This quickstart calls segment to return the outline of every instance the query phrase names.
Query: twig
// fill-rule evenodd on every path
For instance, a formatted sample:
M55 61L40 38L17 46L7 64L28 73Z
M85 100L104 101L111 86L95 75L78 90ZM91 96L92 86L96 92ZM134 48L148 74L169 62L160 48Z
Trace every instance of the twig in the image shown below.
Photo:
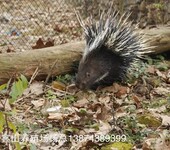
M39 72L39 70L38 72L39 67L37 67L34 72L29 82L29 86L31 84L34 79L35 79Z
M12 79L13 78L10 78L7 84L6 91L7 91L6 94L7 95L9 95L10 92L10 88L9 90L10 86L11 83ZM6 97L3 104L2 100L1 103L4 108L5 111L5 108L6 104L9 97L9 96L8 97L7 99ZM5 96L5 95L4 94L4 96Z
M46 85L46 87L47 87L54 90L64 94L73 95L75 94L69 93L70 92L60 90L52 87L53 86Z
M16 100L15 103L16 103L24 99L25 98L26 98L32 94L33 93L30 93Z
M54 68L58 60L55 60L55 61L51 68L50 69L49 73L48 74L44 83L43 88L44 89L47 84L47 82L48 82L50 77L52 73L52 71Z

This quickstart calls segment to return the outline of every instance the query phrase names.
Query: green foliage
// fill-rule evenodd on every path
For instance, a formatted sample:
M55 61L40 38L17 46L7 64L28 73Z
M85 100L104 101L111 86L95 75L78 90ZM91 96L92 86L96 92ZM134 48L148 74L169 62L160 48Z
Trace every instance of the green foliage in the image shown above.
M130 106L126 108L126 111L130 113L134 113L136 110L136 106L134 105L130 105Z
M15 124L9 121L8 120L8 125L9 129L10 129L14 132L12 133L16 133L16 128Z
M99 124L95 123L96 124L91 124L93 125L89 126L97 131L99 130Z
M132 83L141 77L148 77L148 73L146 73L146 69L151 65L153 65L158 69L161 71L165 71L169 69L170 69L170 67L166 62L165 64L165 60L164 56L160 55L158 55L152 58L148 56L146 58L145 56L145 60L144 62L142 61L137 62L133 64L133 67L130 71L129 69L129 74L127 74L128 79L127 81L128 83Z
M17 98L18 98L22 95L24 91L28 86L28 82L25 76L21 75L18 79L18 80L12 83L12 85L9 84L11 84L10 81L7 83L0 86L0 92L4 97L4 101L1 102L4 107L4 110L0 112L0 133L4 133L2 132L5 130L9 131L8 130L12 131L13 134L16 134L18 129L16 124L14 122L10 121L9 117L10 117L16 114L16 112L14 108L12 111L7 111L5 106L9 102L7 101L8 99L10 103L8 104L11 104L17 100ZM14 143L16 150L20 150L21 148L20 143L16 142Z
M16 150L22 150L21 146L19 142L16 142L14 143Z
M84 108L80 108L79 111L82 115L86 115L87 114L87 110Z
M141 77L142 76L147 76L146 71L147 66L148 68L148 64L144 62L140 61L142 62L138 62L134 64L132 69L130 70L128 76L127 74L128 79L127 82L129 83L133 83L134 81L135 80Z
M50 100L56 99L56 96L52 90L48 90L46 94L46 97Z
M155 67L161 71L165 71L168 70L169 67L168 64L162 63L160 63Z
M11 97L9 101L11 104L17 100L17 98L18 98L22 95L24 91L28 86L28 82L25 76L21 75L20 79L19 77L17 82L16 80L12 85L10 95Z
M139 115L137 119L139 123L140 123L153 128L158 128L161 124L161 120L157 118L156 117L151 115L152 114L141 114L143 115Z
M118 123L121 128L122 126L122 131L123 129L125 135L127 135L127 140L133 142L131 143L138 142L144 141L142 140L146 137L147 133L143 130L141 130L145 128L145 126L140 124L139 124L135 116L124 116L126 117L122 117L117 120L117 125Z
M64 99L65 100L61 100L60 103L62 107L69 107L70 106L70 102L69 101Z
M114 142L114 143L103 146L102 146L101 150L110 150L114 149L119 150L131 150L133 147L134 146L130 143L118 142Z
M0 112L0 133L2 133L4 129L5 122L5 118L3 112Z
M16 124L17 128L17 130L18 132L24 134L22 133L27 133L29 130L29 128L27 124L24 123L26 122L22 123L18 123Z
M65 95L64 99L62 100L60 101L62 102L60 102L63 107L69 107L71 103L75 102L75 97L71 95Z
M149 107L154 108L158 108L162 106L167 105L168 101L165 99L157 99L159 100L149 102Z
M56 80L66 84L70 82L71 82L71 81L73 78L74 77L68 74L64 75L60 75L56 77Z
M64 99L69 101L71 103L75 102L76 100L75 96L71 95L66 95L64 98Z
M169 97L167 101L167 107L166 105L167 110L166 108L168 115L170 115L170 95L169 93Z
M164 56L160 55L158 55L157 54L156 59L153 60L158 61L160 61L161 62L165 60Z
M146 109L148 108L152 108L156 109L157 108L158 109L163 106L167 107L165 108L167 109L162 110L162 113L165 114L170 115L170 94L169 96L167 95L169 97L165 98L158 98L153 100L155 101L148 101L150 102L146 101L143 101L142 103L142 107Z
M30 144L30 150L37 150L36 146L34 144Z
M153 3L153 7L159 9L160 10L164 9L164 4L162 3Z
M6 89L7 88L7 84L3 84L1 85L0 86L0 91L2 91Z
M160 55L158 55L153 59L152 59L148 57L148 59L147 60L150 65L155 65L157 69L159 69L161 71L165 71L169 69L170 67L166 62L165 64L165 60L164 56Z
M78 133L79 130L77 128L71 127L69 127L65 129L64 132L64 133L68 135L76 133Z

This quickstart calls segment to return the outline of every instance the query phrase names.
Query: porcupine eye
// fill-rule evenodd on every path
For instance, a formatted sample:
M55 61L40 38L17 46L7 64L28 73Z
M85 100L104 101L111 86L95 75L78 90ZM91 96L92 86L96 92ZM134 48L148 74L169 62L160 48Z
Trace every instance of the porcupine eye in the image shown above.
M88 72L86 72L86 77L89 78L90 77L90 73Z

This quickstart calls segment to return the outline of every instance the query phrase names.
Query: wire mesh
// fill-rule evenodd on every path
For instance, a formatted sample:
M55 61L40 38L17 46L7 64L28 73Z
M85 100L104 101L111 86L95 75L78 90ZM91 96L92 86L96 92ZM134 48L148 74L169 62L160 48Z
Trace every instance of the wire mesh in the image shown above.
M79 25L75 16L73 9L70 9L68 4L63 0L7 0L2 0L0 3L0 51L5 52L9 49L13 51L19 51L30 50L35 44L38 39L41 38L45 41L54 40L54 45L65 43L72 40L79 39L81 34L77 32L77 28Z
M123 0L0 0L0 53L15 51L15 52L29 50L33 49L40 38L45 42L52 41L52 44L56 45L79 40L83 39L82 31L78 22L75 15L74 8L80 11L81 15L84 19L91 15L95 18L97 18L101 10L105 9L107 11L111 3L113 3L113 6L122 13L124 10L132 12L131 18L137 23L138 21L140 26L145 27L150 23L165 23L170 21L170 0L154 0L151 2L143 0L129 0L131 1Z

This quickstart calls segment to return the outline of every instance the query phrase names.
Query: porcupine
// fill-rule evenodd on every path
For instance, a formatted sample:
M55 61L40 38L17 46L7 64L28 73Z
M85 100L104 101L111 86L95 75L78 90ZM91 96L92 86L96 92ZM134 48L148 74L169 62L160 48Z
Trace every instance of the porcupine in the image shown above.
M82 58L79 64L78 71L76 79L76 86L81 89L95 89L99 85L110 85L116 81L123 81L126 77L128 70L132 67L136 60L141 57L148 47L147 43L144 39L142 34L136 33L136 25L134 28L132 25L132 21L127 21L131 13L125 13L121 16L119 16L119 12L109 9L107 13L103 12L101 13L99 21L94 22L91 16L87 24L85 24L78 13L76 13L78 19L81 26L84 30L86 42L85 50Z

